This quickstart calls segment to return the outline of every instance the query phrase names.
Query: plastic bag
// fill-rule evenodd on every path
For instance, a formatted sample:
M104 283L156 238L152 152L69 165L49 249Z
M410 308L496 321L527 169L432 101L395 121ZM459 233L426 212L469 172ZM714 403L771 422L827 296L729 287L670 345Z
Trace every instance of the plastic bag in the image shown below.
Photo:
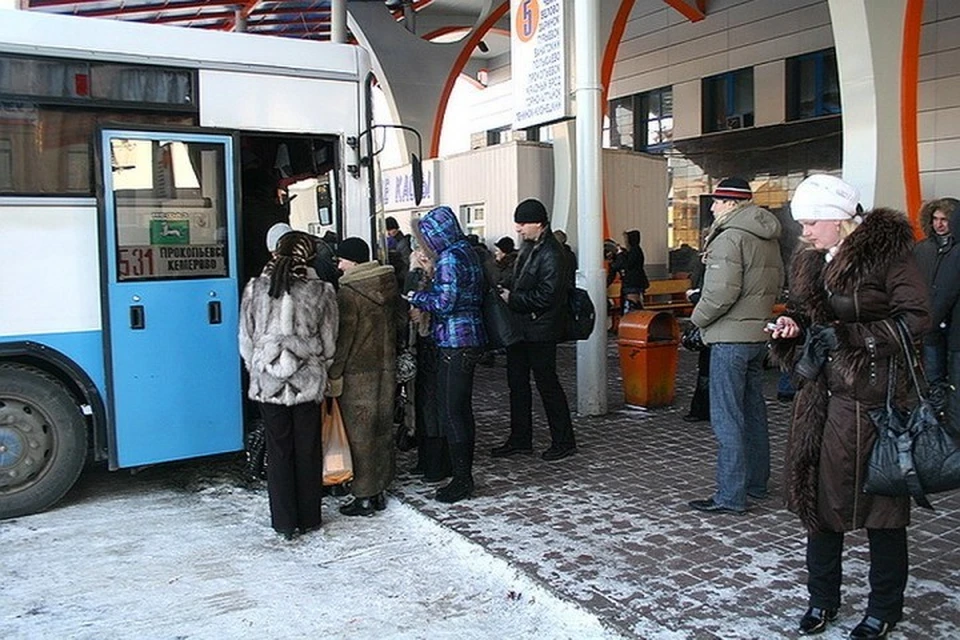
M353 476L352 458L348 439L337 399L332 397L328 402L328 410L324 412L322 423L323 473L323 485L328 486L338 485L352 480Z

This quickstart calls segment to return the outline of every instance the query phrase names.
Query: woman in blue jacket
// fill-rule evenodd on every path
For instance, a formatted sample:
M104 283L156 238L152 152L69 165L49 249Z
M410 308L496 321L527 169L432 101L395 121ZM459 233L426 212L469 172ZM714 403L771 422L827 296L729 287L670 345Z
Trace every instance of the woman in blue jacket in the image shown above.
M451 503L470 497L474 488L472 469L475 440L475 425L472 407L472 393L474 370L486 340L481 313L484 285L484 274L479 260L462 231L454 213L444 205L431 210L414 224L422 248L436 256L434 278L427 289L405 295L413 308L430 313L432 337L437 347L437 411L440 425L447 442L453 474L451 482L437 491L436 500Z

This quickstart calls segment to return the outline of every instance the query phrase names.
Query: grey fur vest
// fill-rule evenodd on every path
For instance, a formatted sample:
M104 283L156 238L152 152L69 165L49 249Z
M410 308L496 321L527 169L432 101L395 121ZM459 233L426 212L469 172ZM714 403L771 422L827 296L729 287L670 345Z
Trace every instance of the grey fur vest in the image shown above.
M335 353L339 319L336 295L332 285L319 279L310 271L311 277L304 281L295 281L289 293L277 298L269 297L270 276L262 275L250 280L244 291L241 305L239 337L240 352L250 376L248 397L258 402L290 406L322 400L327 382L327 373Z

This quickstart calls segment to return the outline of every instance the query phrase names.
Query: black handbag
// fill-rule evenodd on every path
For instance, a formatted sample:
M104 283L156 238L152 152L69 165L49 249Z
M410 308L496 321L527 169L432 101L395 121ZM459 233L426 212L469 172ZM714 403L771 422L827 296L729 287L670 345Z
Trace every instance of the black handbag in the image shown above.
M886 407L871 411L869 415L877 430L877 438L868 463L863 490L868 493L891 496L912 496L918 506L933 509L926 495L960 489L960 442L948 428L942 416L923 392L927 387L924 374L917 375L917 357L904 321L898 318L893 330L900 344L918 400L917 406L910 410L895 406L896 370L895 358L891 357ZM922 388L919 379L924 378Z
M490 286L483 297L481 310L484 325L487 335L487 349L501 349L518 343L523 340L523 331L519 315L510 310L507 304L501 297L498 290L495 286Z

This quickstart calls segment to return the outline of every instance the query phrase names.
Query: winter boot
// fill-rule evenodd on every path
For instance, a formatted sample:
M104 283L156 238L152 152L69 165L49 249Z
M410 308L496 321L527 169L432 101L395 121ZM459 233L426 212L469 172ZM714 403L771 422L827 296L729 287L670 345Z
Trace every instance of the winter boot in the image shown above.
M437 501L447 503L454 503L471 496L474 489L474 483L472 475L473 447L472 443L451 443L449 447L453 473L453 478L450 483L438 490L435 497Z

